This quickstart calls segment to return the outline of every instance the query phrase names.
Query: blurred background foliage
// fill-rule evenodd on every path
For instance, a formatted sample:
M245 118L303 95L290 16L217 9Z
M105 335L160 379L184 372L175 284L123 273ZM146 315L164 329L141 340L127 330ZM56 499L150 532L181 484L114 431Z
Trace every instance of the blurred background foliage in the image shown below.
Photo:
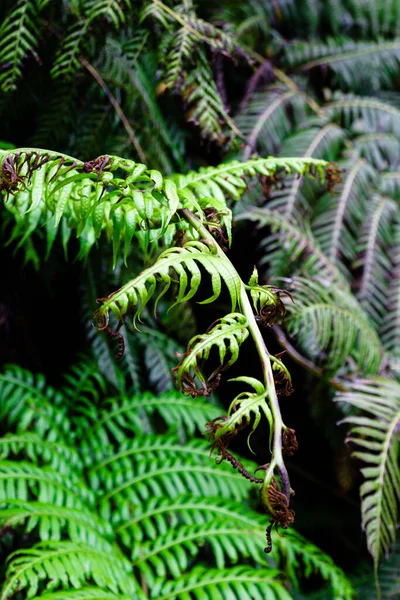
M266 332L267 343L277 351L286 349L285 362L292 374L296 394L281 402L286 423L296 429L301 448L289 464L296 493L296 529L334 558L353 579L359 599L376 598L371 565L360 523L362 518L370 552L376 566L395 539L400 491L398 464L400 345L400 56L400 4L395 0L261 0L208 2L143 0L2 0L0 8L0 85L1 147L43 147L88 160L104 153L126 156L169 174L220 163L231 158L246 159L255 154L321 158L338 163L343 173L332 194L316 182L295 177L265 181L250 188L235 206L234 244L229 254L246 280L256 262L264 280L291 290L295 299L282 326ZM83 265L74 260L79 248L71 246L67 263L59 246L44 263L46 243L40 232L29 245L15 251L13 216L2 208L2 288L0 300L1 363L15 363L34 372L44 372L52 385L61 386L62 376L83 352L95 358L91 368L113 393L139 394L147 390L159 396L173 389L170 371L189 339L197 330L204 331L219 313L220 306L185 305L168 312L168 301L160 305L156 318L149 310L140 333L125 330L126 352L120 364L116 366L114 342L91 327L95 301L139 272L147 258L136 249L112 271L112 251L102 242ZM383 597L393 600L399 596L398 555L395 550L390 562L383 561L381 580ZM228 407L236 384L225 383L217 391L221 403ZM251 347L241 364L251 374L253 359ZM292 590L293 598L311 597L315 582L301 593ZM235 449L245 455L247 445L239 440ZM344 443L351 424L354 429L351 444Z

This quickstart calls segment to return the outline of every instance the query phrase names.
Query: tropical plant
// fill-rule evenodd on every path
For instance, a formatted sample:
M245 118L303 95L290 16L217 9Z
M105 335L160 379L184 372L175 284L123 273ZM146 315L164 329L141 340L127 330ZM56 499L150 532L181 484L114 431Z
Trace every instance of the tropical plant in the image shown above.
M264 517L249 506L247 482L226 464L218 465L210 459L207 441L194 438L194 433L203 429L205 421L217 418L221 409L200 398L185 398L176 391L155 397L150 394L104 397L108 384L98 376L96 363L86 361L75 367L62 388L57 390L48 385L42 376L36 376L18 367L10 367L0 377L0 394L3 426L9 431L0 441L0 497L1 547L7 563L0 596L5 600L18 593L21 597L60 598L142 598L169 599L231 597L245 599L261 597L290 600L291 592L313 577L325 583L326 597L352 599L352 587L342 572L326 554L292 530L287 538L274 535L274 549L267 562L263 553ZM255 464L243 461L240 466L253 471ZM161 418L167 429L163 434L158 433Z
M353 428L349 436L366 479L361 488L362 521L376 570L395 540L400 495L398 458L399 410L397 391L399 375L399 165L400 147L398 2L382 0L286 0L213 3L202 1L58 0L4 0L0 7L0 110L4 134L17 145L31 144L55 149L41 166L42 152L21 155L1 180L8 195L4 229L37 267L59 234L65 249L76 246L71 231L79 237L81 259L87 257L91 281L78 296L87 322L95 299L115 284L130 280L115 296L107 297L96 315L113 342L123 343L118 321L129 309L144 332L126 338L123 371L129 374L137 392L147 387L160 391L172 388L170 369L176 367L173 352L186 354L174 372L175 381L188 393L210 392L225 368L235 363L239 347L258 330L243 306L245 284L219 249L230 236L231 208L245 235L254 236L254 224L260 227L257 269L248 285L258 324L268 324L288 357L321 381L315 404L337 392L337 415ZM269 387L247 378L253 390L239 396L240 408L233 401L229 421L219 420L208 428L215 449L229 461L227 426L240 427L241 409L252 416L251 429L268 410L251 412ZM211 279L213 305L219 309L228 294L217 290L226 282L231 304L203 337L193 325L193 311L185 311L188 300ZM107 340L90 328L89 335L102 372L109 380L124 387ZM338 162L342 175L328 169L329 190L314 178L298 177L304 165L319 159ZM268 360L279 392L290 391L287 368L270 354ZM300 157L289 174L274 167L285 164L264 157L271 155ZM110 163L60 159L59 151L81 158L109 155ZM103 260L115 265L114 276L103 264L95 266L94 247L100 247ZM189 346L179 330L179 320L190 325ZM303 396L310 396L316 386L302 378ZM28 164L35 168L25 191L21 180L30 175ZM107 325L108 312L115 314L117 324ZM144 163L167 174L166 178L144 167ZM166 270L172 260L177 267L174 274ZM293 517L285 504L285 523ZM137 240L135 256L131 255L132 240ZM157 319L147 308L157 306ZM223 257L224 270L214 269ZM123 246L126 268L119 257ZM111 254L103 237L112 242ZM267 332L269 349L275 344ZM277 426L275 407L271 416ZM46 194L33 193L46 187Z
M269 425L270 462L260 467L266 471L263 479L250 476L244 468L242 475L261 484L261 502L272 519L267 529L267 552L271 551L271 530L273 526L287 528L294 520L294 512L289 506L292 492L282 454L291 454L298 448L295 433L282 422L277 394L289 395L292 391L290 374L280 358L269 353L259 329L254 311L263 325L270 326L285 313L281 295L287 292L270 286L260 286L256 269L246 286L222 248L231 241L231 213L226 204L226 197L238 200L246 188L246 177L271 177L280 169L324 178L324 162L319 160L275 159L256 159L241 163L235 161L173 178L164 178L159 171L147 169L145 165L117 157L105 155L86 163L48 151L18 149L11 151L0 151L0 188L4 193L7 207L15 217L12 239L19 239L18 245L27 244L28 252L35 251L31 238L42 223L46 225L46 247L49 254L59 229L65 249L74 229L80 240L79 258L85 258L97 239L104 233L112 243L114 267L122 243L126 262L133 238L149 260L158 252L156 259L136 277L105 298L98 299L100 306L94 314L97 329L106 332L118 341L117 361L124 355L125 341L119 330L129 315L133 315L133 324L136 328L151 300L155 312L160 301L172 285L172 275L177 283L174 306L189 300L198 292L201 281L209 276L213 295L199 303L208 304L218 299L224 283L230 298L230 312L211 325L205 334L197 335L190 340L181 361L172 371L177 388L193 397L208 396L218 386L222 373L238 360L240 345L251 336L259 354L262 380L246 376L234 378L252 389L235 396L227 416L220 416L207 424L210 441L222 460L226 459L236 466L227 446L240 430L249 427L251 436L265 415ZM216 350L218 362L208 361ZM116 326L111 327L110 314L116 319ZM330 179L336 171L328 168ZM202 364L206 361L212 364L211 368Z

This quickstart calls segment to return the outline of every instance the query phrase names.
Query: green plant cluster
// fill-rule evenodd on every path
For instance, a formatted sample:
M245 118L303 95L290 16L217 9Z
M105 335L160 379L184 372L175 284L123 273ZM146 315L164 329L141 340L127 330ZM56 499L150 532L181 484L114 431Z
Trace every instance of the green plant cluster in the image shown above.
M384 560L391 551L395 565L400 493L399 445L400 249L400 100L397 92L400 80L400 6L396 0L288 0L233 2L134 0L4 0L0 7L0 111L6 143L0 153L5 236L38 268L60 240L67 256L79 243L78 257L85 260L89 280L78 296L87 323L99 298L95 321L109 339L89 326L88 334L103 377L125 392L127 374L136 393L149 387L161 394L176 385L199 404L201 395L212 395L228 367L238 361L241 345L252 342L260 359L260 379L242 375L235 380L248 388L229 403L228 415L212 415L207 426L210 443L225 467L227 461L255 483L261 482L227 448L245 425L251 433L261 423L268 422L265 446L272 450L262 478L261 503L273 518L268 528L292 525L291 490L282 452L296 450L295 434L282 422L278 396L291 393L292 381L286 365L291 359L312 376L301 391L309 395L318 379L322 395L331 396L363 477L360 490L362 524L377 580L379 564L383 563L377 595L392 600L399 596L396 568ZM175 554L143 569L137 592L109 588L110 593L149 593L159 597L191 597L188 589L176 590L181 557ZM259 248L249 260L258 264L249 281L243 279L227 252L235 228L253 240L256 226ZM198 299L217 308L218 318L205 333L198 330L190 302ZM358 598L376 598L373 582L359 578ZM234 589L231 597L266 595L256 580L250 590ZM236 543L214 544L216 581L225 549ZM270 597L287 593L272 573ZM153 568L161 579L155 592L147 589ZM283 358L268 351L275 338L286 353ZM243 545L231 559L253 556ZM295 581L280 559L273 565ZM272 553L282 550L273 531ZM141 333L122 335L122 324L129 330L142 329ZM192 584L195 588L202 575L194 569ZM114 346L125 376L115 365ZM296 534L288 533L288 553ZM239 579L251 573L237 570Z

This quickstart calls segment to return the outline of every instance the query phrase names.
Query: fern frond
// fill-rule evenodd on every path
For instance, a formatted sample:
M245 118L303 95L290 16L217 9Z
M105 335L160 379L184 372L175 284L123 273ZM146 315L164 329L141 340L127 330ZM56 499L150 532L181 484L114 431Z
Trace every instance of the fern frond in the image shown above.
M340 149L342 145L345 133L342 129L333 124L329 123L328 124L314 125L289 137L285 142L281 150L282 155L290 149L291 153L295 153L305 159L309 157L322 158L330 161L336 160ZM315 197L314 186L308 181L300 177L293 176L288 178L282 190L275 190L272 195L269 208L275 208L284 213L288 219L292 218L300 208L304 213L311 209L309 199Z
M328 371L335 372L352 358L361 372L376 374L380 366L382 358L382 348L378 336L369 323L366 316L349 294L336 289L328 282L321 280L309 280L302 278L295 278L291 288L296 299L296 303L287 305L288 317L285 322L290 334L296 337L306 353L314 359L323 356L324 365Z
M327 105L325 109L328 115L338 122L344 127L354 132L367 134L377 132L386 132L394 135L400 138L400 110L391 104L383 102L374 98L359 97L350 95L340 95L338 99Z
M313 224L313 231L316 238L319 242L323 251L331 261L339 263L345 259L351 261L355 259L356 244L359 234L359 229L364 219L369 193L376 176L375 171L363 159L339 164L344 171L343 182L337 186L337 193L333 195L327 195L320 199L320 216L316 218Z
M131 568L127 560L113 553L102 551L86 545L62 541L57 542L49 541L37 545L32 548L18 551L10 555L6 575L7 580L2 590L1 599L5 600L12 597L16 590L25 590L29 596L34 596L37 592L40 584L47 581L47 589L54 590L61 586L75 588L81 587L92 582L99 587L115 593L119 591L137 599L137 584L130 574Z
M48 468L41 468L30 463L21 461L17 462L2 460L0 464L0 502L15 499L27 500L30 496L43 503L52 503L56 505L69 506L73 508L82 509L86 506L93 507L94 503L94 493L86 487L78 475L66 477L65 473L59 473Z
M264 251L264 255L260 261L260 265L268 265L268 272L273 277L281 277L285 275L293 275L296 271L296 262L300 263L300 270L308 273L312 276L320 276L336 285L341 289L348 289L348 284L336 266L327 257L322 251L317 241L308 227L293 220L289 221L285 216L277 211L265 208L251 208L237 216L236 220L248 220L255 221L260 228L267 226L271 227L271 232L277 235L264 237L261 243L261 247ZM288 273L288 264L291 269Z
M261 565L265 564L265 555L263 551L262 544L264 533L260 527L255 530L248 528L244 530L239 527L217 519L207 523L206 529L201 525L182 526L177 530L173 530L151 542L146 542L134 549L132 557L133 565L139 567L144 575L149 586L153 586L157 576L165 578L171 573L175 579L180 577L182 573L197 556L202 546L207 543L214 556L217 567L222 570L228 561L237 563L240 556L252 559L256 564Z
M395 200L400 200L400 172L392 171L391 172L383 173L382 172L379 184L379 188L382 193L383 194L392 198Z
M360 470L365 479L360 489L362 517L369 550L374 560L376 570L379 561L385 554L396 537L398 506L400 499L400 478L398 465L399 455L399 442L398 435L400 423L400 386L396 381L380 378L369 380L352 381L349 392L338 393L337 402L346 402L368 414L368 416L349 416L341 421L351 425L351 435L349 439L357 448L353 455L367 465Z
M172 499L189 491L194 495L202 496L202 490L208 488L210 495L240 499L246 497L248 492L247 482L238 474L232 471L231 467L218 465L205 459L200 463L197 456L189 455L186 461L172 459L164 460L161 464L155 463L150 464L146 459L138 460L135 464L135 473L132 477L126 476L123 467L117 468L113 471L108 472L104 469L102 473L102 483L104 494L101 499L100 511L103 518L108 519L114 510L110 502L116 505L121 514L131 514L131 507L155 495L159 496L166 495ZM98 481L98 475L94 472L92 482L94 486Z
M69 429L70 425L66 418L66 409L63 395L47 385L44 375L33 376L31 372L16 366L9 366L5 372L0 375L0 420L8 423L8 430L24 431L31 429L41 436L45 435L49 441L61 440L69 437L70 433Z
M200 398L195 399L184 397L177 392L171 392L155 397L148 393L132 398L120 398L108 401L101 412L93 419L93 423L88 433L88 438L98 439L106 447L112 439L120 443L125 439L127 433L140 433L145 427L149 428L148 418L154 413L159 414L168 427L177 429L191 435L197 430L202 431L206 422L218 416L221 409Z
M112 551L113 531L110 524L100 519L95 513L84 509L78 510L71 507L56 506L52 503L28 502L18 499L10 500L1 503L7 507L0 509L0 518L1 526L7 528L18 526L22 526L26 534L36 530L41 541L61 541L66 534L72 542L85 544L103 551Z
M279 580L279 572L271 569L264 569L254 570L247 567L235 567L228 570L207 569L197 565L188 576L183 577L176 581L164 582L164 580L157 580L154 584L154 591L157 595L158 600L184 600L190 597L196 600L212 600L216 598L228 598L246 600L265 597L271 600L290 600L291 597Z
M359 302L379 331L382 321L387 309L387 300L389 283L391 275L392 263L390 253L393 230L393 222L398 212L398 207L394 201L377 195L375 198L371 198L365 225L357 246L357 252L358 258L354 266L363 268L360 286L357 295Z
M340 83L345 88L352 91L365 91L365 89L375 92L386 86L389 86L397 74L400 64L400 40L397 39L393 41L381 40L377 42L365 42L355 41L344 38L333 38L322 44L306 42L298 42L291 45L286 52L286 59L291 67L300 67L303 72L308 72L314 69L331 69L335 75L335 81Z
M62 591L50 593L48 592L39 596L35 596L36 599L47 600L131 600L131 596L111 592L101 588L91 587L83 587L79 589L70 589ZM141 599L143 598L140 594L137 598Z
M103 329L108 325L109 311L113 313L119 323L122 323L128 313L134 311L133 321L135 325L154 293L158 280L162 281L163 287L156 300L156 306L161 297L166 293L171 284L170 268L175 271L179 279L179 288L175 304L187 301L193 297L198 290L201 280L201 273L197 262L207 271L211 278L213 295L199 304L207 304L216 300L220 295L223 281L229 291L233 312L237 306L240 290L236 272L233 268L230 272L219 256L201 242L189 242L182 247L171 248L163 252L152 266L145 270L137 277L112 294L108 298L102 299L102 305L96 312L94 316L98 323L99 328Z
M267 155L278 150L294 125L299 122L304 114L304 108L305 102L303 97L290 91L273 88L263 91L255 92L252 96L244 111L238 114L235 121L246 140L246 146L243 156L247 160L258 148Z
M239 348L249 335L246 317L240 313L231 313L220 319L209 328L206 333L197 335L190 340L181 362L173 369L174 379L178 388L189 393L195 393L191 385L196 377L202 386L208 387L201 370L199 362L208 360L213 349L218 350L219 360L219 365L215 371L209 376L209 381L213 381L218 375L221 370L225 370L235 363L239 355Z
M0 88L5 94L15 90L17 81L22 75L22 70L23 62L28 54L32 54L36 58L36 48L39 36L38 13L40 10L40 4L34 0L19 0L14 5L0 27Z
M90 27L95 20L99 18L103 18L114 26L118 30L121 24L125 22L128 10L130 6L130 0L88 0L84 6L84 11L80 20L72 25L67 31L57 55L51 73L54 78L60 77L71 80L80 66L79 58L83 43L90 34Z
M361 157L366 159L374 168L381 172L387 169L393 170L399 166L400 160L400 140L394 135L379 133L374 134L369 134L358 136L354 141L354 145ZM392 195L383 188L385 187L380 187L384 194ZM384 185L382 178L381 185Z
M45 463L54 470L66 475L70 474L72 470L78 470L82 467L82 463L78 453L74 449L67 446L58 440L54 441L44 440L40 435L30 432L26 432L16 435L9 433L0 439L0 459L7 459L11 457L22 456L29 459L36 464Z
M393 238L392 257L393 263L388 294L387 309L382 328L382 342L384 347L388 351L392 368L397 372L400 370L400 220L397 218L394 224L393 231Z

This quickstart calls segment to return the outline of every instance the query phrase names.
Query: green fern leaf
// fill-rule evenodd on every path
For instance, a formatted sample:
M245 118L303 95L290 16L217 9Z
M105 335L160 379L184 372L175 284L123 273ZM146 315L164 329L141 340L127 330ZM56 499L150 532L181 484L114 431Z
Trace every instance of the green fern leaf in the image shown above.
M326 368L331 372L335 372L351 358L355 361L359 370L366 373L377 374L382 358L382 348L377 334L370 325L366 316L349 293L340 292L326 282L296 278L291 289L296 299L295 304L287 304L288 317L286 323L289 332L296 337L306 353L313 358L323 355Z
M159 600L185 600L190 597L196 600L212 600L216 598L228 598L244 600L251 600L255 598L268 598L268 600L290 600L290 595L279 580L279 572L271 569L262 569L254 570L247 567L235 567L224 571L196 566L191 571L189 576L182 577L177 581L166 582L160 580L154 583L153 597Z
M356 380L352 382L350 390L337 395L337 402L346 402L368 414L368 416L348 416L342 422L351 424L351 435L349 439L357 448L353 455L367 465L360 470L366 479L360 489L363 526L366 533L369 550L374 560L376 570L379 561L388 550L390 544L394 542L396 535L398 508L400 500L400 480L398 464L399 456L400 394L400 387L398 382L380 378L368 381Z

